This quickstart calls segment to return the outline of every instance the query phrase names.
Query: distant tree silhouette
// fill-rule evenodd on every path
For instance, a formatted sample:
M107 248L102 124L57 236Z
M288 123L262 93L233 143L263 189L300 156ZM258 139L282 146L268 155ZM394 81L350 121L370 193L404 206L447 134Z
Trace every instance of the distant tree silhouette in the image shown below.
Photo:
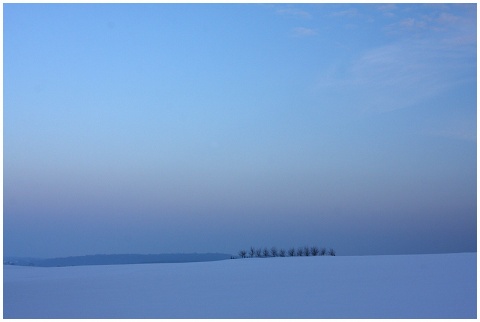
M309 247L307 246L295 248L293 247L287 251L282 248L279 250L274 246L270 248L270 249L266 247L262 248L256 248L251 246L247 255L247 251L243 249L239 251L239 257L242 258L250 257L251 258L256 257L261 258L274 257L281 256L279 257L291 256L289 257L298 256L323 256L327 255L332 256L336 256L336 251L332 248L328 250L324 247L320 248L316 246Z
M268 248L265 247L263 251L263 256L265 257L269 257L270 254Z

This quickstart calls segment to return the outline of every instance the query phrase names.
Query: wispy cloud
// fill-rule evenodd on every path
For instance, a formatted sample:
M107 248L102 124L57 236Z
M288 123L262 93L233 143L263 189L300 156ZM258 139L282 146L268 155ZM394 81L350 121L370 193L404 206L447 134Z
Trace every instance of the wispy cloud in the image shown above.
M425 133L426 135L430 136L446 138L462 140L469 141L476 141L477 137L476 132L476 128L456 127L458 128L450 128L431 130L426 130Z
M350 64L343 73L333 72L321 81L320 87L326 90L330 88L344 88L344 93L358 103L357 107L364 111L385 112L410 107L460 84L471 80L472 75L470 71L474 69L474 57L468 57L468 49L456 51L452 51L443 44L433 40L407 40L376 48L367 51Z
M472 118L468 118L464 116L456 116L453 118L451 118L442 122L437 122L437 124L431 124L427 125L425 131L424 129L424 134L430 136L439 137L462 140L469 141L476 141L477 137L476 123L476 119Z
M282 9L277 9L276 12L279 15L290 16L299 18L308 19L312 17L310 13L304 10L299 9L295 8L280 8Z
M413 32L417 36L422 33L443 33L442 37L448 37L455 33L474 33L476 29L476 15L468 10L462 15L457 14L450 12L450 7L446 7L438 6L439 10L431 12L427 14L421 11L408 11L409 15L386 26L385 29L389 34L398 35L411 36Z
M427 25L428 24L424 21L413 18L406 18L398 23L399 26L406 29L422 29L426 27Z
M370 103L363 108L370 110L385 111L408 107L425 98L439 92L446 85L441 78L442 70L430 64L425 60L429 53L421 52L421 45L412 43L398 43L396 44L374 49L364 54L353 66L351 71L352 80L361 88L365 88L373 97L366 100Z
M397 34L391 36L391 43L366 50L348 63L343 62L342 68L332 68L329 74L322 77L319 82L319 86L325 94L334 89L338 92L343 90L344 95L357 103L358 108L364 111L385 112L414 106L457 86L475 81L476 59L476 18L474 14L468 14L464 15L438 10L427 16L423 13L409 12L410 14L389 25L390 31L396 30ZM395 7L386 7L383 11L392 11Z
M302 27L297 27L292 29L292 35L295 37L307 37L314 36L318 33L313 29Z
M338 11L331 13L331 16L336 17L354 17L359 15L358 10L354 8L349 8L351 9L341 10L343 11Z
M390 17L394 17L395 15L394 11L398 10L397 9L397 5L393 4L385 4L377 6L377 9L382 12L384 16Z
M459 22L461 22L462 18L458 16L448 13L441 13L437 19L436 20L438 23L443 24L455 24Z

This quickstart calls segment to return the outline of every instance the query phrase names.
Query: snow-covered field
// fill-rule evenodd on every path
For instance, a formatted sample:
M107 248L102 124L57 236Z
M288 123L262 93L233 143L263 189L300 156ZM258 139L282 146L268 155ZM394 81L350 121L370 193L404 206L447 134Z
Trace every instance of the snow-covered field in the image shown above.
M428 255L305 257L225 260L212 262L61 267L56 268L4 266L4 318L477 318L476 253Z

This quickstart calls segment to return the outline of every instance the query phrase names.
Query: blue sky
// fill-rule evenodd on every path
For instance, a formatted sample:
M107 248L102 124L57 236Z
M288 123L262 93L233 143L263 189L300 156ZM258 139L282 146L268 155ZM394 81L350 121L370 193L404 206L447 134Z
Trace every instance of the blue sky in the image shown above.
M110 253L214 252L236 253L240 248L271 246L284 247L315 245L336 248L338 255L418 253L476 251L476 57L476 5L356 4L208 4L80 4L4 4L4 255L42 257Z

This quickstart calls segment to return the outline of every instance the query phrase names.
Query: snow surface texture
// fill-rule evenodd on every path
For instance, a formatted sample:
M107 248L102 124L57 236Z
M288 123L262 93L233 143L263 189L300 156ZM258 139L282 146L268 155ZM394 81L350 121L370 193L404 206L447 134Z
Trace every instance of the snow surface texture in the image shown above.
M302 257L237 259L212 262L154 264L60 267L30 267L4 266L4 318L476 318L476 253L461 254L329 257Z

